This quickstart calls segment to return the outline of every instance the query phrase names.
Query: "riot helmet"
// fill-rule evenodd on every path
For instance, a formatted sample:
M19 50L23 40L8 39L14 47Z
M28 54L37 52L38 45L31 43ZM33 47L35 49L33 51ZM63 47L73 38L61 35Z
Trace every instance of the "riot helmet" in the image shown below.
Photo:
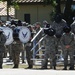
M69 26L65 26L63 29L63 30L65 33L69 33L71 31L71 27Z
M49 29L45 29L44 32L46 34L50 36L53 36L55 34L55 30L52 28L47 28Z
M47 34L48 32L49 27L50 29L50 24L46 24L44 29L44 33Z
M50 24L46 24L46 26L44 27L49 28L50 26Z
M19 29L14 29L13 32L13 36L14 40L19 40Z
M18 21L17 25L20 26L22 26L22 24L21 20L18 20Z
M16 25L14 20L12 20L11 23L11 25Z

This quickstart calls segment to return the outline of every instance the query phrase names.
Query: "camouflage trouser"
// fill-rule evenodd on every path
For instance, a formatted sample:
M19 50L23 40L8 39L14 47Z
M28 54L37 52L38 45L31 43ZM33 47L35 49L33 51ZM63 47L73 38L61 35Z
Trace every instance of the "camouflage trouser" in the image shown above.
M12 57L14 64L19 64L19 59L20 51L14 51L13 49L12 53Z
M57 38L57 42L56 49L56 54L58 54L58 50L60 43L60 38Z
M49 57L50 59L50 68L53 68L51 67L56 66L56 53L53 49L53 52L52 50L50 51L46 50L44 55L44 59L42 63L42 68L47 68L48 60Z
M0 52L0 68L2 68L3 60L4 53L2 52Z
M26 55L28 66L32 67L33 65L33 61L31 60L32 56L31 47L32 49L32 43L31 46L26 46Z
M15 65L19 65L19 59L20 61L19 57L20 53L23 49L23 46L21 42L17 40L16 39L17 42L14 41L11 46L12 50L11 49L12 54L11 52L12 56L12 57L14 64Z
M4 53L6 58L7 54L8 52L9 54L9 59L12 59L12 51L11 53L12 49L11 51L12 47L11 49L11 43L10 45L6 45L5 48L5 53Z
M64 63L65 68L68 64L68 54L70 57L70 66L74 66L74 55L73 57L74 53L74 50L65 50L63 51Z

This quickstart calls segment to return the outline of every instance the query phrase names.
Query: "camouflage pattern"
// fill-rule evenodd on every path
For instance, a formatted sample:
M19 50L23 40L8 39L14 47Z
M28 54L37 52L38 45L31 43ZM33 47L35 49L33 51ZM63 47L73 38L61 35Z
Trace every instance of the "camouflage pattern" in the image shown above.
M46 39L46 45L45 48L46 48L45 54L44 54L44 61L42 62L42 68L47 68L47 62L48 62L48 58L50 58L50 63L51 63L51 66L50 67L52 68L56 66L56 51L55 50L56 48L55 48L57 44L56 40L57 40L55 36L48 36L48 34L45 39ZM47 39L46 39L47 38Z
M71 25L71 30L75 35L75 20Z
M15 65L19 65L19 57L20 53L23 49L23 47L22 43L18 40L14 41L11 45L12 45L12 57L14 64Z
M50 25L52 25L52 29L53 27L56 31L56 34L54 35L62 35L63 31L63 27L65 27L67 25L65 20L62 19L60 23L56 23L55 21Z
M70 57L70 67L73 66L74 68L74 56L73 58L74 52L74 46L75 40L74 39L74 35L71 31L70 33L63 33L62 37L61 38L61 43L63 52L64 62L64 67L67 67L68 63L68 54ZM69 45L69 46L71 47L67 48L65 47Z
M31 60L33 52L31 50L33 46L33 43L27 43L25 48L26 50L26 55L28 66L28 67L32 68L33 66L33 60Z
M6 41L6 38L4 34L1 34L0 37L0 68L2 68L3 61L3 57L4 55L5 49L4 45Z
M25 46L26 51L26 55L28 66L28 68L33 68L33 61L31 59L33 54L33 50L32 52L31 50L33 46L33 42L32 44L31 39L32 39L34 34L33 31L32 26L28 29L31 31L31 35L30 39L26 45Z
M6 58L8 52L9 54L9 59L11 60L12 59L12 55L11 48L12 50L11 45L10 43L9 45L5 45L5 56Z
M56 34L57 38L57 44L56 49L56 53L58 53L58 47L60 44L60 39L63 33L63 28L67 25L65 20L62 19L60 22L61 23L56 23L55 21L51 24L52 28L56 30L55 36Z

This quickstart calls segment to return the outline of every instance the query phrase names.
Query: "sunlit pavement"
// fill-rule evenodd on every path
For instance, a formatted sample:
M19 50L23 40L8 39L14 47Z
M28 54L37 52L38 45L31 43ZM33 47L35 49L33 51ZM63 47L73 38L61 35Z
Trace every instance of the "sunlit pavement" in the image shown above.
M43 69L37 68L37 65L36 68L30 69L20 68L16 69L10 68L6 68L0 69L0 75L75 75L75 70L62 70L62 67L57 67L59 68L61 68L56 70L50 69ZM11 60L10 62L6 60L8 60L8 58L4 58L3 63L3 67L5 65L9 66L7 65L13 65L13 62ZM36 64L40 65L40 62L36 62ZM27 62L25 62L24 65L27 65ZM19 63L22 64L22 62ZM60 64L59 62L58 64Z
M56 70L37 70L25 69L0 69L0 75L75 75L75 71L68 71Z

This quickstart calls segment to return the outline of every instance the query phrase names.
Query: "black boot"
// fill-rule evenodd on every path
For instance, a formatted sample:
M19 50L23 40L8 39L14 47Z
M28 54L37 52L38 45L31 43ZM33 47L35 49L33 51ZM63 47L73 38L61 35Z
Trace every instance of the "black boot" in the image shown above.
M63 70L67 70L67 66L64 66Z
M74 66L72 66L68 69L70 70L74 70Z
M54 66L54 70L56 70L56 66Z
M13 68L18 68L18 64L15 64Z
M63 70L67 70L67 68L63 68Z
M43 66L42 65L41 69L48 69L47 66L47 65Z
M26 68L24 69L29 69L34 68L32 67L34 66L30 65Z
M2 69L2 65L0 65L0 69Z
M0 69L2 69L2 63L0 63Z
M49 69L46 67L41 67L41 69Z
M74 70L74 64L70 64L70 66L69 70Z

